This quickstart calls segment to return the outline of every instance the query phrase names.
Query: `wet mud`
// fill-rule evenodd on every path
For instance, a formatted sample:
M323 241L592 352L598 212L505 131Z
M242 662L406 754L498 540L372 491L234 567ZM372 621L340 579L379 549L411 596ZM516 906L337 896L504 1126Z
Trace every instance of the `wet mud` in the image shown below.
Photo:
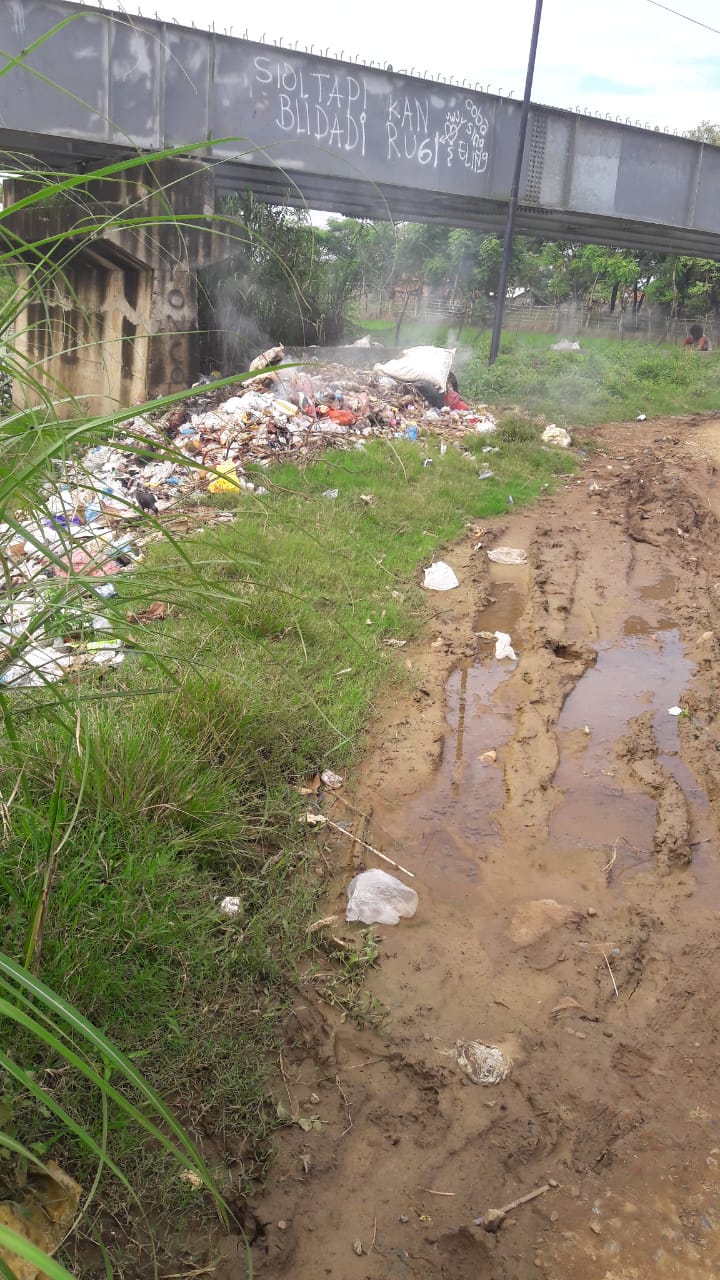
M364 1028L319 998L311 974L291 1020L278 1099L302 1121L283 1132L274 1179L256 1205L255 1269L259 1276L344 1280L526 1280L635 1280L716 1276L720 1267L720 839L720 561L720 424L694 417L607 427L596 433L580 473L530 511L468 530L466 542L445 553L461 581L459 590L429 601L430 631L408 656L413 690L379 712L367 760L331 814L415 872L420 909L394 928L378 928L381 958L367 985L387 1015L381 1028ZM351 841L325 840L321 850L335 877L326 908L338 915L337 936L358 941L358 929L342 923L344 884L361 866L380 864ZM458 1066L455 1045L469 1041L512 1048L512 1070L496 1085L475 1085ZM510 1211L493 1234L474 1220L546 1184L543 1195ZM527 566L494 566L484 553L498 543L527 549ZM519 659L499 662L482 632L509 631ZM229 1256L218 1272L238 1273Z

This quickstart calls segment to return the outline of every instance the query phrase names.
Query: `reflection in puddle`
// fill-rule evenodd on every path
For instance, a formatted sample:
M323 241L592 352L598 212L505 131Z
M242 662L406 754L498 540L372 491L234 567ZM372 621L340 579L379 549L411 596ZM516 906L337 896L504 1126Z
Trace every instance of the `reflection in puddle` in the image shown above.
M676 589L676 579L674 575L667 570L663 570L658 578L654 583L638 586L636 589L638 594L642 599L649 600L663 600L667 599L673 595Z
M693 664L685 657L677 627L661 630L658 626L652 635L636 632L618 646L599 646L597 665L586 672L566 702L557 725L562 758L553 785L565 795L551 821L551 834L567 846L589 848L610 847L620 839L625 849L648 855L652 853L655 822L655 803L639 788L635 791L623 787L615 780L618 772L617 742L625 733L630 720L651 709L660 762L677 779L688 797L703 805L705 797L691 772L679 757L679 731L677 719L668 715L668 708L680 700L693 672Z
M448 727L440 768L430 788L422 792L403 807L403 827L418 834L421 847L413 852L422 854L423 875L429 880L442 881L444 894L452 893L452 883L463 885L477 880L482 859L497 842L498 834L493 815L505 805L505 786L501 759L495 764L486 764L479 758L488 750L499 749L512 737L517 706L507 687L517 663L494 660L495 642L478 639L475 660L464 663L451 674L446 690ZM518 629L525 602L524 578L519 580L516 568L514 582L495 576L492 585L493 599L477 619L476 630L508 632L522 653L522 633Z
M624 635L631 636L652 635L659 631L671 630L675 628L676 624L673 620L665 618L660 619L657 623L651 624L645 619L639 616L631 616L626 619L624 624L623 631Z

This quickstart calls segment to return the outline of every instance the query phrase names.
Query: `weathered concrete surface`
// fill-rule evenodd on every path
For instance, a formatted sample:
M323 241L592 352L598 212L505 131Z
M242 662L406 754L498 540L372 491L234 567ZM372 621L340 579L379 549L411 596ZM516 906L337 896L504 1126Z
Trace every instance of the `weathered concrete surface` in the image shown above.
M142 165L103 182L90 182L52 202L44 198L11 214L2 223L2 238L17 252L17 278L25 296L25 308L16 325L16 345L30 375L14 388L17 404L33 404L51 396L62 415L77 411L78 401L90 413L100 413L182 389L194 378L198 368L197 269L210 261L215 241L201 215L212 212L211 172L205 166L182 158ZM43 191L36 178L6 180L4 197L6 206ZM53 270L46 272L42 255L49 255Z
M12 153L24 152L55 167L177 146L214 161L217 188L250 188L262 199L299 203L358 215L441 222L498 230L504 223L519 125L520 103L475 89L432 82L385 69L375 69L57 0L8 0L0 6L0 50L19 61L0 76L0 147ZM517 230L530 234L720 257L720 148L614 121L538 106L532 108ZM47 39L41 39L63 19L66 24Z

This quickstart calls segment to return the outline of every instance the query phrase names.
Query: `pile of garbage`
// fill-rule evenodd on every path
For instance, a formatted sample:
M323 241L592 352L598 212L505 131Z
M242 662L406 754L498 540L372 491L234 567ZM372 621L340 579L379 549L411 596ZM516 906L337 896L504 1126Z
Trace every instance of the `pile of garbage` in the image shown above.
M370 439L406 437L416 439L420 431L460 439L470 430L493 432L496 421L484 410L431 404L426 397L440 402L445 393L430 362L427 380L412 383L383 371L401 362L366 370L320 361L288 368L291 358L278 346L260 355L250 367L258 376L237 386L235 393L207 391L179 406L152 423L140 417L132 424L131 435L149 438L151 455L153 439L174 461L155 462L150 456L132 458L120 453L104 460L102 469L109 484L135 493L139 484L153 496L158 512L174 505L187 490L214 492L258 491L257 482L247 476L248 463L266 467L277 459L306 460L328 447L358 447ZM436 348L417 348L423 352L442 352Z
M43 511L29 514L18 528L0 524L0 552L5 570L0 592L0 644L13 659L0 674L3 685L41 685L60 678L79 665L117 665L124 659L121 643L101 634L112 629L102 613L102 601L118 595L111 578L142 560L145 545L161 535L157 521L147 521L205 493L265 493L265 487L247 474L250 463L267 469L274 460L307 461L328 447L359 448L371 439L417 438L420 431L458 441L471 431L493 433L496 421L483 409L468 408L457 394L447 397L460 409L443 403L453 353L439 348L412 348L399 360L367 370L318 361L287 368L292 359L280 345L260 354L249 368L255 376L230 389L212 390L212 379L204 379L193 388L197 394L165 413L136 417L113 442L96 446L64 465L56 480L45 486ZM76 610L67 610L63 635L50 635L42 619L53 614L48 589L54 579L60 587L80 583Z

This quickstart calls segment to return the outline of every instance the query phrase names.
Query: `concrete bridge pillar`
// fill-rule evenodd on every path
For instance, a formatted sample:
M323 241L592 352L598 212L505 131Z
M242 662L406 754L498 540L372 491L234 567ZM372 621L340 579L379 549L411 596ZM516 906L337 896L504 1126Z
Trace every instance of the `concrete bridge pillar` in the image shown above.
M213 212L212 170L194 161L176 158L136 166L108 179L90 180L81 187L13 212L10 207L49 181L39 175L5 180L4 203L10 214L2 223L5 247L13 247L21 308L15 326L15 346L28 374L14 389L16 403L24 407L52 399L63 418L81 410L96 415L183 389L197 379L199 351L196 270L210 262L216 242L208 221Z

